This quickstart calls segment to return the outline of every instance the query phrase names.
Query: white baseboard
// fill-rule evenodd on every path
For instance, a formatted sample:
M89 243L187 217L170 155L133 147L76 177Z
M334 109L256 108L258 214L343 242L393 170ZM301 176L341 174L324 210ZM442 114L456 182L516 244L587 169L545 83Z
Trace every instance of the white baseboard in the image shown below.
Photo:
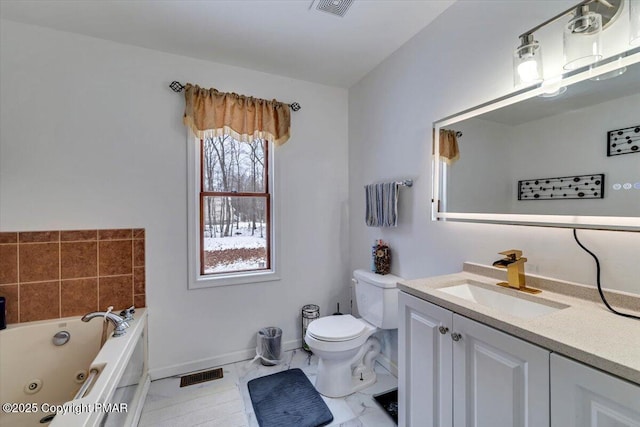
M247 349L228 353L208 358L183 363L155 369L149 370L149 375L152 381L164 378L175 376L219 366L242 361L252 359L256 353L256 348ZM282 343L282 351L288 351L302 347L302 342L300 338Z
M398 378L398 369L397 364L392 361L386 357L382 354L380 354L376 359L377 362L391 373L394 377Z

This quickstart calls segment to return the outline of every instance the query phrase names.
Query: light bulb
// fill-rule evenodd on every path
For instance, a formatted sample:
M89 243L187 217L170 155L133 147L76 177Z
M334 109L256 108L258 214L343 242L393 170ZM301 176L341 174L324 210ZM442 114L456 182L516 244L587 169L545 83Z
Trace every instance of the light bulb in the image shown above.
M543 72L542 61L542 54L539 43L533 39L533 34L526 34L520 37L521 41L521 45L514 51L513 59L514 73L514 85L517 87L527 86L542 81Z
M529 83L534 82L539 80L540 78L538 71L537 61L533 58L523 62L518 65L517 69L520 79L524 83Z

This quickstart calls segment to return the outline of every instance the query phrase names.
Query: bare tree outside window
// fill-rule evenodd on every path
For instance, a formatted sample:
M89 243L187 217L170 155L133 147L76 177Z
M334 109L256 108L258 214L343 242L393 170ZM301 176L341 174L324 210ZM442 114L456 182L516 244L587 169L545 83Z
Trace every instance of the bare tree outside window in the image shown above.
M270 226L269 218L270 196L269 192L267 142L261 138L248 142L238 141L227 135L201 140L201 181L200 202L201 274L211 274L270 269Z

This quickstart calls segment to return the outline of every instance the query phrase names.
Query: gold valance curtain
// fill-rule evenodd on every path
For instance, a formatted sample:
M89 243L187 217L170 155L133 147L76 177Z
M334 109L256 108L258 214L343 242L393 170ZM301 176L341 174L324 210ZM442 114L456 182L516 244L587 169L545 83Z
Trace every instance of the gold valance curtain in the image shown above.
M214 89L203 89L198 86L187 83L185 87L185 111L183 121L194 133L197 137L231 135L235 140L249 142L256 138L263 138L271 141L276 145L283 145L290 137L290 110L289 105L275 100L267 100L244 96L233 93L224 93Z
M458 160L460 156L457 139L456 131L444 129L439 129L439 152L440 160L443 160L446 164L451 164Z

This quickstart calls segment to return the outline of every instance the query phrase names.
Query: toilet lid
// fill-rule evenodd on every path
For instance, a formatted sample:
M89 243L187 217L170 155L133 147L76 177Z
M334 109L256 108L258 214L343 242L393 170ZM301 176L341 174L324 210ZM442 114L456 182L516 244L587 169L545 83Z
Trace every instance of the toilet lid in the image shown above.
M336 342L341 341L347 341L356 338L362 334L366 327L364 322L355 318L351 315L338 315L323 317L313 321L308 325L307 333L314 338L319 340Z

